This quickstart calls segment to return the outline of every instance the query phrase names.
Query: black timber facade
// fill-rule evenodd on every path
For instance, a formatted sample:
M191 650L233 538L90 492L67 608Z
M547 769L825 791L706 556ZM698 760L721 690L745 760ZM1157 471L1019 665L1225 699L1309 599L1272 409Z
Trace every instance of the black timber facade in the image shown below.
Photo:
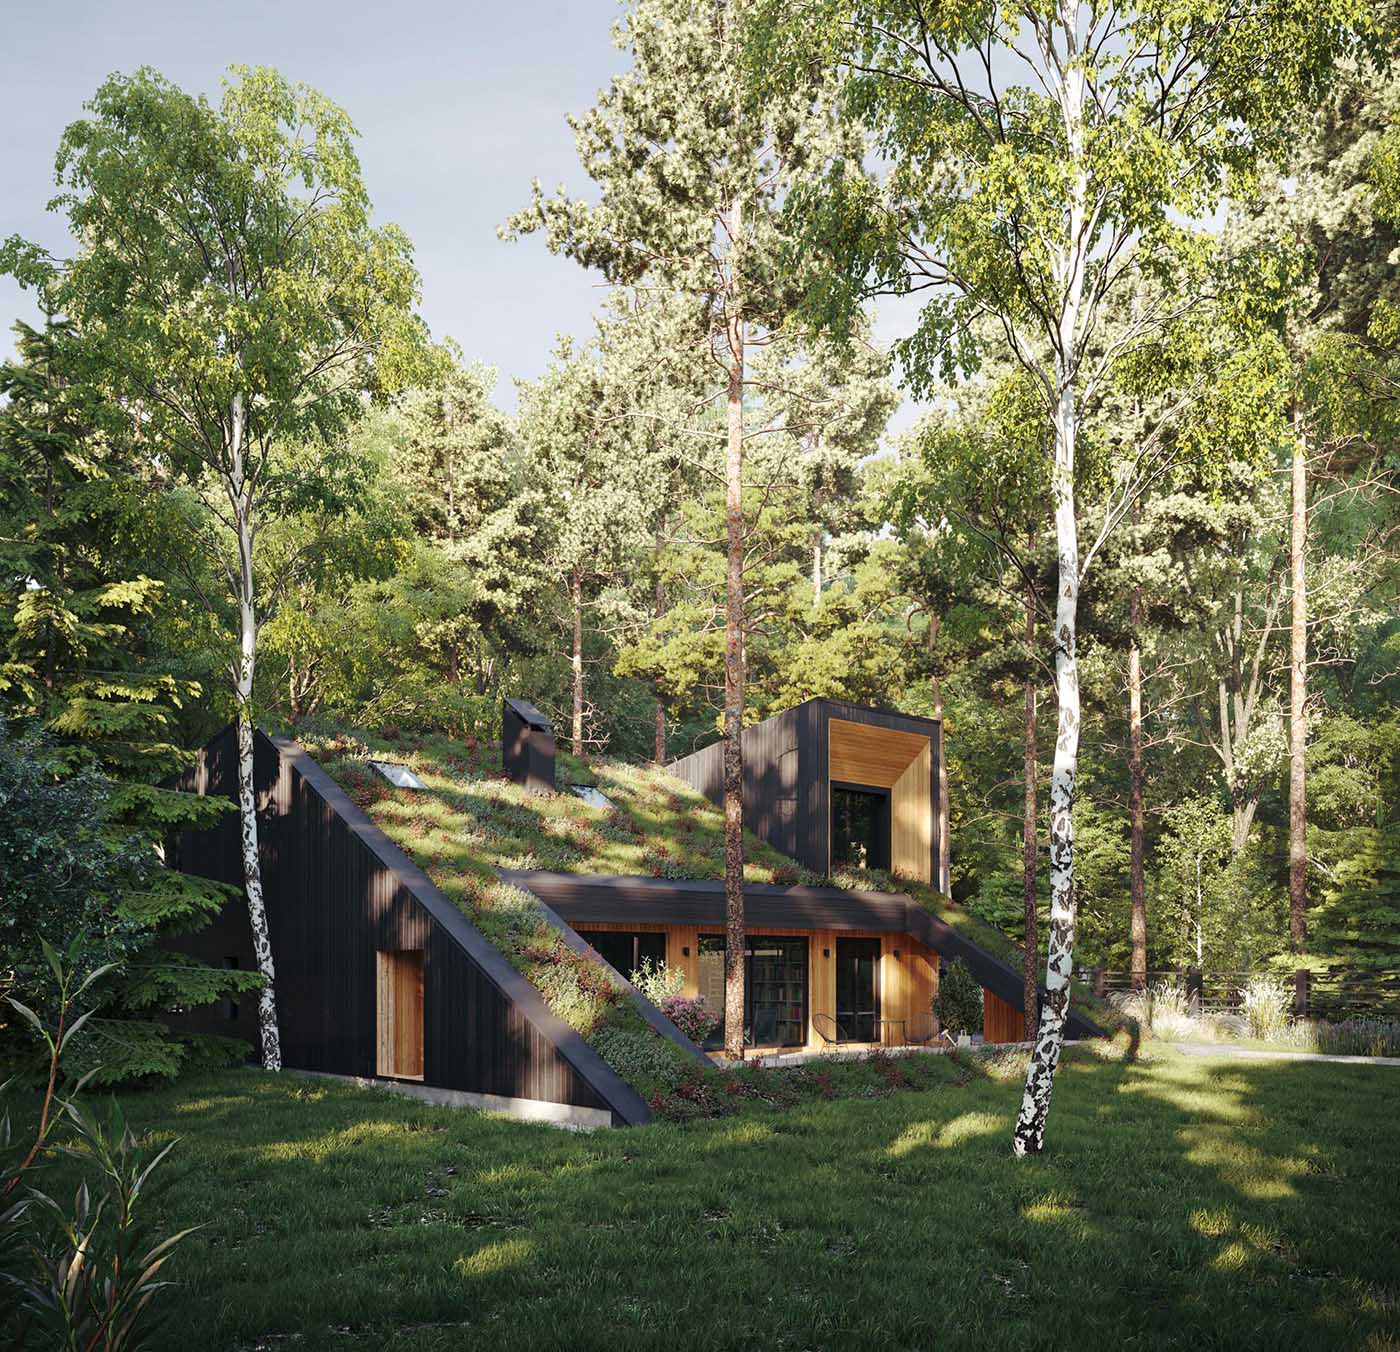
M744 824L749 831L813 872L824 875L829 872L831 819L830 726L832 719L929 738L931 748L929 798L932 808L929 877L944 891L948 880L939 878L939 768L943 752L941 724L936 720L816 697L743 730ZM719 741L672 762L667 769L718 805L723 803L723 742Z
M556 791L555 740L552 726L544 714L527 701L516 698L505 698L502 707L502 755L503 771L511 781L521 785L530 793L548 794Z
M648 1120L646 1105L578 1034L548 1008L538 992L297 743L255 734L255 773L263 880L276 979L279 1029L286 1068L376 1079L376 956L382 951L421 950L423 970L423 1085L462 1093L598 1110L619 1126ZM238 815L230 811L215 828L184 833L170 844L169 862L183 871L242 887ZM175 945L212 963L255 969L245 900L231 900L213 924ZM178 785L190 791L236 798L237 754L232 728L209 743ZM189 1026L240 1037L258 1046L255 996L187 1015Z

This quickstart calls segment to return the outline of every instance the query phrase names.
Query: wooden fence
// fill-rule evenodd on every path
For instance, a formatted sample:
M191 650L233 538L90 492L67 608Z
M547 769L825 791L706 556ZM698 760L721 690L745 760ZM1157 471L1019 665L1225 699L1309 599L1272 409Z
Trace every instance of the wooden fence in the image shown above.
M1315 971L1300 969L1291 974L1296 1016L1337 1021L1350 1018L1400 1017L1400 972L1352 968L1333 968ZM1191 1007L1204 1013L1230 1013L1239 1011L1248 981L1266 973L1242 971L1214 971L1189 968L1148 971L1146 984L1149 990L1167 982L1183 990ZM1084 974L1095 994L1104 997L1133 990L1132 974L1125 970L1091 968Z

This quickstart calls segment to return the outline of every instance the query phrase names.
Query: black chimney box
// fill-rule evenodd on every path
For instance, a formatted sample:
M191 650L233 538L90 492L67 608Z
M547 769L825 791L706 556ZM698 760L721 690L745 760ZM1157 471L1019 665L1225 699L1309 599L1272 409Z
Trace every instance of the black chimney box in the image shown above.
M543 794L555 793L555 741L550 721L525 699L506 698L503 702L502 731L502 747L503 769L509 779L524 786L527 792Z

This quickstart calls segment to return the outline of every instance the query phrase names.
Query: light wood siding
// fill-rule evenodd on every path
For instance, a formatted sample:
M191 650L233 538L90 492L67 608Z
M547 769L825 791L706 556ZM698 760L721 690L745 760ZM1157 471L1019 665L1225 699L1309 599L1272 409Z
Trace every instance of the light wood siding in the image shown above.
M1019 1042L1024 1039L1024 1018L1021 1012L989 990L984 990L983 1038L986 1043L1006 1043Z
M422 1080L424 1064L424 1000L423 951L419 949L396 952L378 951L377 956L377 1029L376 1050L377 1072L382 1076Z
M858 724L833 717L829 722L829 776L832 781L892 789L921 752L928 754L930 746L929 736L879 727ZM930 762L925 759L924 765L926 775Z
M764 924L751 932L774 937L804 937L808 939L808 1025L805 1045L784 1050L822 1051L830 1047L817 1033L811 1019L820 1014L835 1016L835 959L837 938L880 938L881 1017L908 1020L917 1014L928 1013L937 990L939 954L908 934L855 929L815 929ZM619 922L588 922L588 930L635 932L664 932L667 937L667 964L684 972L684 994L689 997L705 994L700 988L699 945L701 935L723 935L722 928L710 925L690 926ZM897 1028L889 1028L882 1040L887 1046L901 1043Z
M928 739L922 739L922 748L895 782L891 791L891 869L895 875L928 883L932 882L933 838L932 751Z

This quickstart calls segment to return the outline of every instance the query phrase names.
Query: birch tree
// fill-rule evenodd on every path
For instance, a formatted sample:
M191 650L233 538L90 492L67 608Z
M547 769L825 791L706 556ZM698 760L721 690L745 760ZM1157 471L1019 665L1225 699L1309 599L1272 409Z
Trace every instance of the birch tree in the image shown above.
M536 181L533 204L507 222L506 234L543 231L551 248L601 272L608 282L688 301L701 316L697 340L710 355L717 378L711 408L724 414L696 430L722 451L726 543L724 769L726 929L726 1052L737 1060L743 1053L745 948L742 730L744 715L745 408L753 350L781 328L797 299L804 269L781 260L779 209L796 176L831 154L833 130L804 79L781 97L768 95L747 75L741 59L751 0L633 0L615 27L615 41L634 61L586 115L571 119L581 162L599 190L596 203L544 192Z
M354 467L339 453L338 436L361 411L364 395L393 388L414 367L421 350L421 329L411 313L419 284L408 241L395 226L373 227L348 115L319 93L268 70L234 67L218 106L182 91L148 68L108 79L61 139L55 167L61 191L51 206L65 213L79 252L69 260L55 260L18 240L9 240L0 263L40 289L49 310L69 318L86 346L90 377L113 417L146 449L157 477L188 489L195 504L193 545L216 560L228 597L203 594L211 609L232 614L235 637L228 671L236 706L241 847L253 946L262 978L259 1012L263 1065L281 1069L273 963L261 877L253 767L254 689L259 630L277 591L255 572L258 534L271 521L316 507L335 512L355 485ZM189 569L193 585L206 570Z
M819 64L843 71L847 107L869 125L883 172L877 181L855 160L792 205L806 226L805 247L830 254L829 283L810 299L820 321L839 324L871 292L924 292L930 297L903 349L908 384L919 392L976 366L978 321L991 322L1034 382L1051 446L1049 480L1058 576L1052 633L1058 715L1050 794L1051 911L1044 1006L1012 1143L1018 1156L1041 1150L1069 1000L1075 925L1073 812L1080 732L1077 612L1083 578L1106 537L1170 460L1174 445L1158 439L1111 465L1097 531L1082 548L1076 467L1082 407L1126 355L1145 348L1186 317L1201 291L1204 244L1186 224L1213 213L1229 176L1246 183L1253 163L1282 142L1293 108L1319 100L1337 60L1361 42L1372 20L1361 0L1327 0L1305 8L1284 0L1092 3L925 5L907 0L759 0L763 19L755 66L780 82ZM1096 342L1106 300L1145 275L1159 280L1158 296L1109 345Z

